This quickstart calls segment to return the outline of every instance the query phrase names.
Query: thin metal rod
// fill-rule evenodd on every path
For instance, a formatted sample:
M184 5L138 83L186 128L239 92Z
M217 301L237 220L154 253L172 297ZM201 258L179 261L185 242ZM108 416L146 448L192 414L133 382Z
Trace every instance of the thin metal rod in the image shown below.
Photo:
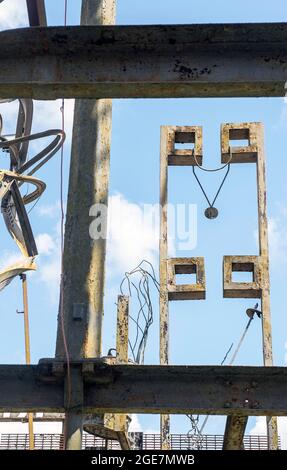
M31 364L30 345L29 323L28 306L27 278L24 273L20 277L22 281L23 301L24 325L25 347L25 356L26 364L29 365ZM28 418L29 440L29 449L34 451L34 441L33 418L33 413L28 413Z
M229 366L231 366L234 362L242 344L245 337L252 321L253 319L253 317L251 317L248 321L248 322L244 331L240 339L236 349L235 350L233 355L229 363Z
M240 339L232 357L228 365L230 366L233 365L234 362L237 356L242 344L245 337L247 333L253 319L253 317L249 317L251 318L249 319L242 335ZM202 434L204 428L208 420L210 415L208 414L205 418L200 429L199 433Z

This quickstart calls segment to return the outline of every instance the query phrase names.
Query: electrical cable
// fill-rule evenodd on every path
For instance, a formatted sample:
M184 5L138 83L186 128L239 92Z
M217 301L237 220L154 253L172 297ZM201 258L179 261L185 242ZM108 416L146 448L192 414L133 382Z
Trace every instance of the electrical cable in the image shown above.
M19 162L17 144L23 143L29 141L38 140L38 139L51 136L56 135L53 141L40 152L26 162L17 169L17 173L21 174L35 164L38 163L28 174L28 177L32 175L37 171L54 156L57 152L62 146L65 139L65 134L62 130L57 129L53 129L45 131L20 137L10 140L5 139L3 136L0 139L3 142L0 142L0 149L4 149L8 148L13 161Z
M195 171L195 167L193 164L192 168L193 174L206 200L209 206L205 211L205 216L209 219L215 219L218 215L218 210L214 206L215 203L226 180L230 170L230 164L233 156L231 147L229 147L230 157L227 163L220 167L212 169L201 166L198 161L195 152L193 148L193 155L197 166L200 170L208 172L215 172L220 171L227 167L225 175L220 185L212 202L209 199L206 192L197 175Z
M133 321L136 326L135 338L132 343L129 339L129 344L134 362L141 364L144 363L144 356L148 338L149 330L153 322L153 308L151 298L150 281L159 293L159 283L156 278L154 267L148 260L143 260L131 271L126 273L120 284L120 291L123 296L124 292L124 284L127 284L126 290L131 298L135 292L138 305L137 315L135 318L129 313L129 318ZM134 277L138 278L137 281L133 281ZM146 263L149 267L144 267Z
M61 148L60 163L60 207L61 215L60 228L61 250L61 266L60 289L60 304L59 309L61 329L63 341L64 348L66 357L67 377L67 400L66 405L68 410L70 409L72 388L71 381L70 358L65 328L64 316L63 301L63 274L64 270L63 268L64 246L64 227L65 217L64 206L63 175L64 153L64 148L63 144ZM66 100L62 99L60 111L61 113L62 128L62 132L65 132L65 101ZM67 429L68 417L66 412L64 427L64 447L67 440ZM67 9L68 7L67 0L64 0L64 26L68 25L67 24Z
M230 164L228 164L226 173L223 179L215 196L212 202L212 204L210 201L199 179L195 172L195 166L192 167L193 173L208 203L210 207L214 207L214 205L220 192L229 173L230 169ZM225 168L224 166L223 168Z
M232 157L232 152L231 147L229 147L230 155L230 157L227 163L226 162L223 166L215 168L206 168L202 166L198 163L197 157L194 150L193 148L193 154L197 167L203 171L210 172L215 172L223 170L223 169L231 163Z

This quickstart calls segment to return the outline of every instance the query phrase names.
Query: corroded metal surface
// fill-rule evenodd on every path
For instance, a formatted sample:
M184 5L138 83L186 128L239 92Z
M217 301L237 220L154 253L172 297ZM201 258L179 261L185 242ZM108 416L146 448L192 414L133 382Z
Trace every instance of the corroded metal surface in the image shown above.
M272 24L223 24L135 26L84 26L38 28L34 30L25 29L0 32L0 96L9 98L14 96L31 97L38 99L51 99L63 97L94 98L160 97L229 96L283 96L287 73L287 23L274 23Z
M83 384L83 413L145 413L184 414L188 413L201 414L256 416L287 416L287 367L193 366L151 366L110 364L100 360L72 362L70 367L82 370ZM55 369L56 362L51 359L34 366L18 365L0 365L0 412L25 412L29 411L64 412L64 392L65 363L59 363ZM19 400L19 390L21 390L21 396Z
M248 419L248 417L244 416L228 416L227 419L224 438L223 446L223 450L244 450L243 443L244 439L244 435Z

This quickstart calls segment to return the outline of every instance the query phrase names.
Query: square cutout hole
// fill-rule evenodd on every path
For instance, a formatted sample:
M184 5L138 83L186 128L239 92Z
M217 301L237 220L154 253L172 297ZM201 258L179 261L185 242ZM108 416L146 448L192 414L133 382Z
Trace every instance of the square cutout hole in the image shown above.
M197 282L197 268L195 264L194 265L186 264L187 265L181 264L183 265L175 265L174 269L175 275L176 284L179 285L187 285L196 284Z
M185 132L177 131L175 132L174 145L174 149L177 150L193 150L195 146L195 133L193 132Z
M197 277L196 273L190 273L188 274L176 274L175 277L176 285L187 285L196 284L197 282Z
M248 147L250 144L250 132L248 128L244 128L246 129L230 129L229 132L229 138L230 146L233 147Z
M177 143L175 142L174 146L174 150L193 150L195 146L194 144L190 143Z
M245 283L253 283L254 281L254 264L252 263L232 263L232 282Z
M249 272L235 271L237 272L232 272L232 282L245 283L250 283L254 282L254 277L253 272Z

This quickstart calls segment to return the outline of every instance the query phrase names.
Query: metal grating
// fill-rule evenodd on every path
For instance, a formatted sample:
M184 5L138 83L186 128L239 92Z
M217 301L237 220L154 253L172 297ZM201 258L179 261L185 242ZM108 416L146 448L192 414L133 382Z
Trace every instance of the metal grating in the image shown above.
M222 450L224 435L203 435L199 443L194 437L187 434L171 434L171 448L174 450ZM63 434L35 434L35 449L40 450L44 449L49 450L59 450L63 448ZM1 434L0 449L21 450L29 448L29 438L28 434ZM84 434L82 448L87 449L91 448L100 450L105 449L113 450L121 449L117 441L106 441L89 434ZM268 450L268 445L267 436L259 435L248 435L244 437L244 446L245 450ZM142 441L143 443L142 450L161 450L161 438L160 434L142 434ZM279 441L279 449L280 447L280 439Z

